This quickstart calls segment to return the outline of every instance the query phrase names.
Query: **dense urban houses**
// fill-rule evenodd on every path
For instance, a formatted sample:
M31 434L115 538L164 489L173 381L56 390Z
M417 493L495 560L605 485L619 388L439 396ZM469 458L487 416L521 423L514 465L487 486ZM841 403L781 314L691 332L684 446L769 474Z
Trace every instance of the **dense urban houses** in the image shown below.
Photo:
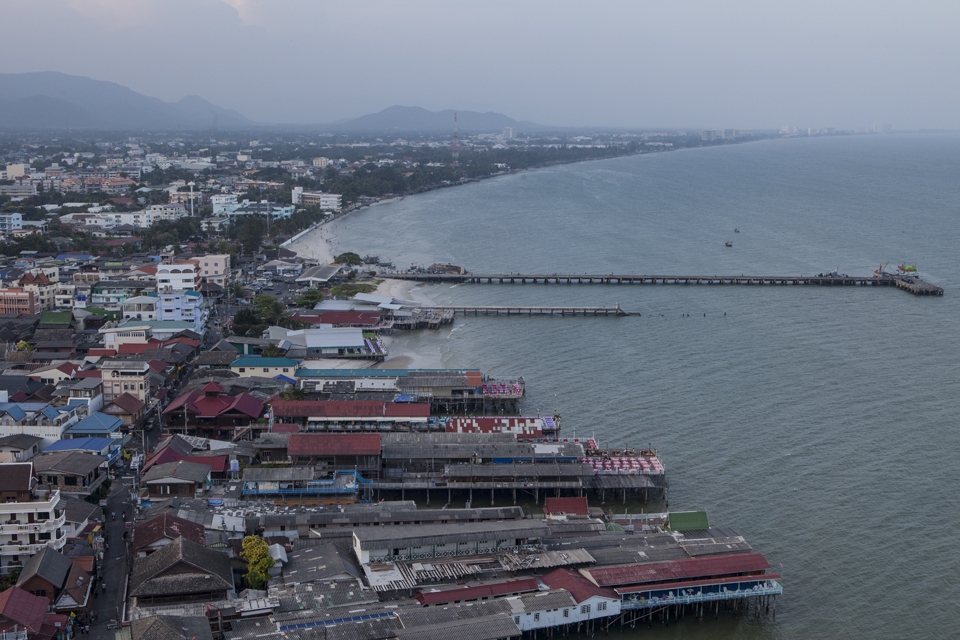
M0 568L20 567L34 554L49 546L56 550L62 548L67 541L64 529L64 513L59 489L49 484L38 483L34 476L33 462L0 464L0 497L3 501L0 505Z

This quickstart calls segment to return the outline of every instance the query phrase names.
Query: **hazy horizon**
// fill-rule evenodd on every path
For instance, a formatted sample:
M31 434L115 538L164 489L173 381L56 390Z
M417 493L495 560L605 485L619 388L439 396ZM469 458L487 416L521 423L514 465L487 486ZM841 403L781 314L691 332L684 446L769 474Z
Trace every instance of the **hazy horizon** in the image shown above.
M400 4L379 0L349 4L291 0L42 0L19 3L3 2L9 54L0 59L0 72L56 71L114 82L170 102L193 94L261 123L296 124L332 123L397 105L503 113L518 120L556 126L778 129L781 125L848 128L885 122L897 129L958 129L960 117L953 107L960 91L951 81L960 65L960 41L953 36L960 5L926 2L792 3L786 6L744 1L723 6L697 0L680 7L648 2L613 2L598 6L529 2L520 6L500 1L462 7L432 0Z

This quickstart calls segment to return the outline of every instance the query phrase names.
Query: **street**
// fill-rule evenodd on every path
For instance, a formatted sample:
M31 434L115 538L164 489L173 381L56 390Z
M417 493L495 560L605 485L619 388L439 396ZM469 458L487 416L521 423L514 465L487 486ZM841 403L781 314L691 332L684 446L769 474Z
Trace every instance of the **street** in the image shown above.
M96 583L97 598L92 601L91 610L96 613L97 623L91 626L90 638L114 640L115 631L109 628L111 621L118 622L123 611L123 597L128 573L127 544L123 537L126 522L122 518L125 509L126 521L133 521L134 509L130 503L129 496L133 481L132 475L115 478L109 495L105 529L107 539L103 562L100 568L103 581ZM116 512L116 522L110 516L111 512Z

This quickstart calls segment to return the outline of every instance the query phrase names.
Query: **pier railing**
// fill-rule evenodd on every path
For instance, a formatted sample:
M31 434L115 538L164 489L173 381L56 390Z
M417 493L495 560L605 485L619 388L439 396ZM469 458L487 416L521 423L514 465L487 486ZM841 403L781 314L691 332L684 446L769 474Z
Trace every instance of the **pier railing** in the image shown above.
M691 275L587 274L439 274L392 272L380 272L378 277L425 282L444 283L529 284L568 284L637 285L641 284L664 285L754 285L797 286L883 286L900 288L916 295L943 295L942 288L914 277L892 275L868 277L833 276L805 276Z

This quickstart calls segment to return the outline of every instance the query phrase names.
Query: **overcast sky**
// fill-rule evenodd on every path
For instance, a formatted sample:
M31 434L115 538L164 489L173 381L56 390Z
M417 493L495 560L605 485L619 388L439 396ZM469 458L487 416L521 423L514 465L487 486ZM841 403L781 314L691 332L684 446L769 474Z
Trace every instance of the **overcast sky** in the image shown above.
M851 127L861 124L890 123L897 129L960 128L960 2L807 0L800 2L679 0L587 2L478 0L474 2L441 0L0 0L4 42L0 72L57 71L117 82L142 93L173 101L192 93L263 122L329 122L373 112L395 104L501 112L518 119L556 125L589 126L778 128L782 125Z

